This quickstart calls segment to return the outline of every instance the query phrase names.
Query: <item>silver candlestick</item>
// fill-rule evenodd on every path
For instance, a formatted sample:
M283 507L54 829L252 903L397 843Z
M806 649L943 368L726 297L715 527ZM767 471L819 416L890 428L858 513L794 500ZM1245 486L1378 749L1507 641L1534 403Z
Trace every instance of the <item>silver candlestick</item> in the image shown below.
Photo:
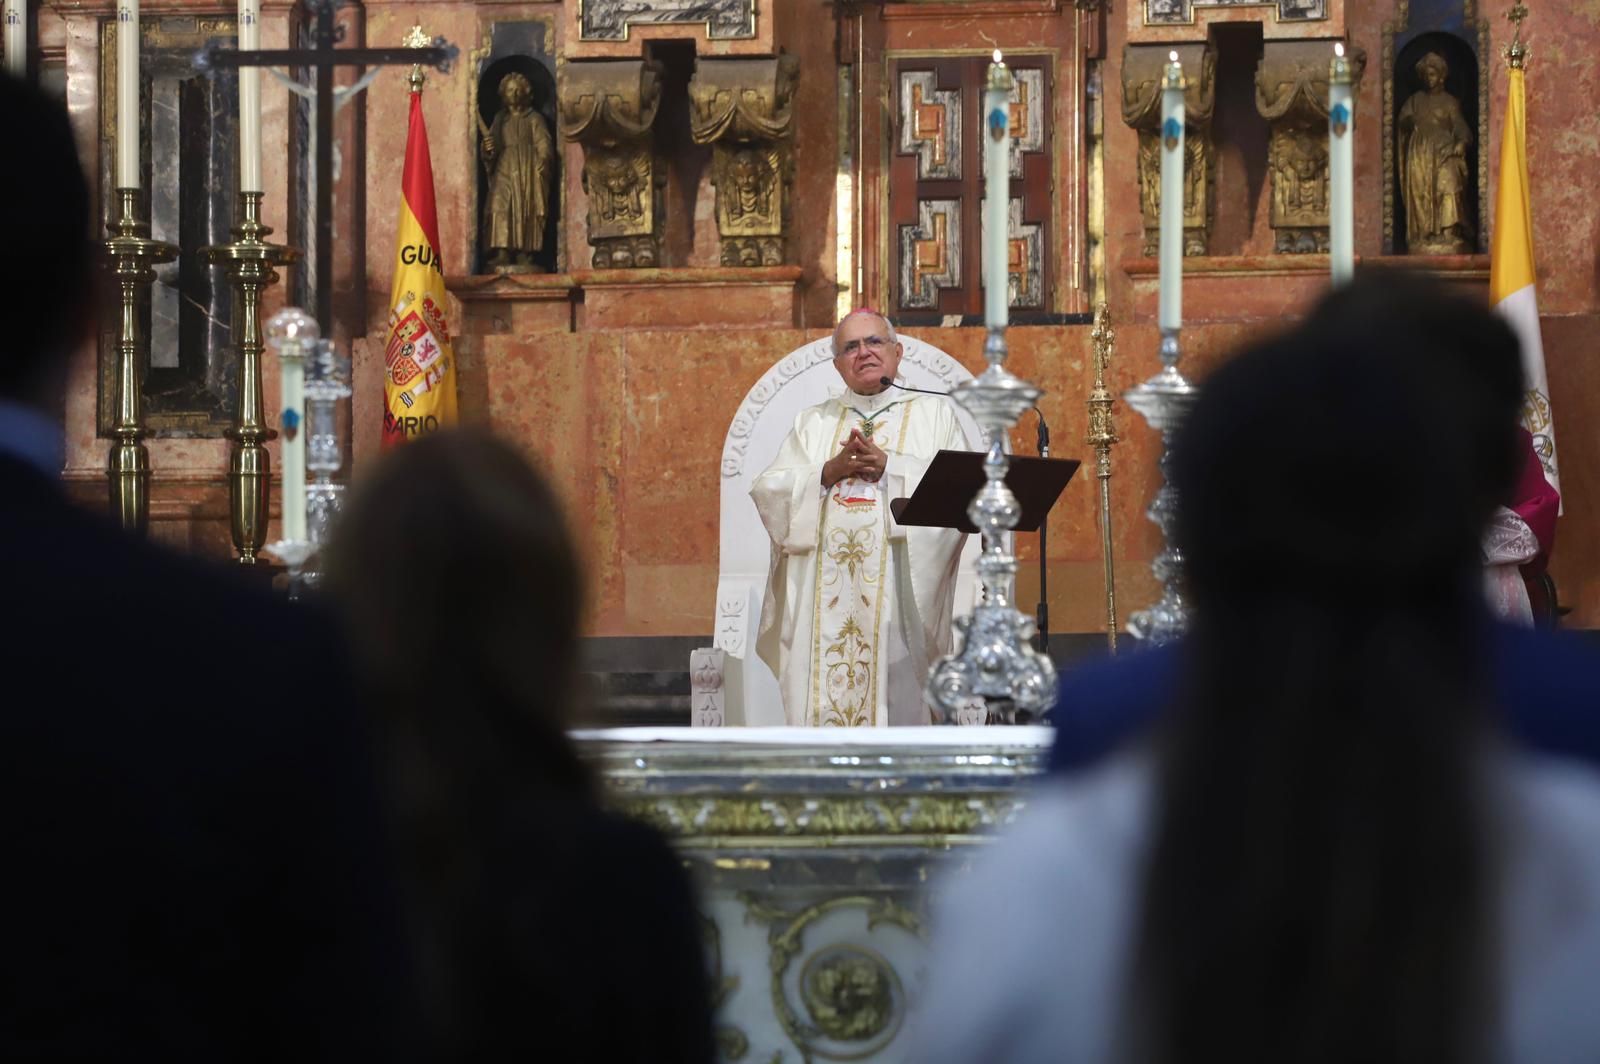
M924 696L944 723L1018 722L1019 714L1034 720L1047 714L1056 699L1056 675L1052 660L1032 647L1036 626L1034 618L1014 608L1013 599L1017 563L1013 551L1013 529L1021 516L1019 503L1004 481L1009 462L1002 445L1007 433L1040 398L1040 389L1004 369L1007 352L1003 328L990 328L983 351L990 365L980 376L955 388L951 397L971 413L984 432L987 445L984 467L987 480L968 507L968 515L983 536L984 550L976 565L983 591L971 616L956 619L962 643L957 653L941 658L932 667Z
M1162 531L1164 546L1152 562L1152 571L1163 588L1162 596L1155 606L1130 614L1127 629L1134 637L1158 646L1180 638L1188 628L1189 612L1182 590L1184 559L1175 537L1179 496L1171 481L1171 461L1174 438L1198 396L1198 391L1177 369L1180 353L1177 329L1162 329L1159 351L1163 370L1124 394L1124 400L1163 436L1163 453L1160 463L1163 482L1146 514Z
M351 398L351 359L340 355L332 340L323 339L317 342L314 356L308 361L305 385L307 449L306 467L310 478L306 487L308 536L319 547L327 544L342 503L345 486L333 480L344 464L345 456L338 424L339 405ZM307 573L308 582L315 584L321 572Z

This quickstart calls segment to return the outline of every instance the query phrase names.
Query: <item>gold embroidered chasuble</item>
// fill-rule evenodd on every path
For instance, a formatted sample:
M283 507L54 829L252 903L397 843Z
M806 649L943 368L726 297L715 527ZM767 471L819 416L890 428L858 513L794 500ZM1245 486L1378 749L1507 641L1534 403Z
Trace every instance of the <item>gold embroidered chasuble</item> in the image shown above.
M853 726L930 723L921 690L932 658L949 651L956 570L964 535L950 530L902 527L890 515L888 501L911 494L935 454L942 449L970 449L948 400L890 390L870 397L848 393L801 412L775 460L754 482L751 493L773 543L757 651L779 677L787 723L793 726ZM824 491L820 483L823 464L839 452L853 428L872 439L889 456L884 475L877 484L849 478Z

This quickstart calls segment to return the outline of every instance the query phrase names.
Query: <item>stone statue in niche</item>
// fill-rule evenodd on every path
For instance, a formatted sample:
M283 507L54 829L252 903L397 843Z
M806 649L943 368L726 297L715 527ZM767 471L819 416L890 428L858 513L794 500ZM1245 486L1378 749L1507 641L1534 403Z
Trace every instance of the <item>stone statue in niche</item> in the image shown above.
M553 168L554 142L544 117L531 108L532 86L522 73L511 72L502 77L497 88L502 105L488 130L481 130L480 152L488 175L488 193L485 209L485 245L489 250L489 267L533 267L533 255L543 248Z
M1449 67L1444 57L1430 51L1415 67L1424 88L1411 95L1398 114L1400 181L1406 214L1407 248L1411 253L1430 254L1469 253L1473 248L1474 231L1468 188L1468 151L1475 140L1458 101L1444 89Z

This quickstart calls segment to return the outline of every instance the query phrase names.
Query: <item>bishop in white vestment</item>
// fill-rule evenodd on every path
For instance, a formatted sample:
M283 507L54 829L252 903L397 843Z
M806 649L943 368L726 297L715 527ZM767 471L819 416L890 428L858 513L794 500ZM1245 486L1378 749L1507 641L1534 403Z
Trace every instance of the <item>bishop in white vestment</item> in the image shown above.
M956 573L964 535L954 530L900 526L889 511L889 500L912 494L930 462L940 449L965 450L970 447L947 398L919 395L881 384L895 376L903 349L886 318L864 309L846 316L834 333L835 366L846 384L844 394L801 412L775 460L754 482L751 493L772 541L768 582L756 651L780 680L787 723L792 726L922 725L932 722L921 693L933 658L949 652Z

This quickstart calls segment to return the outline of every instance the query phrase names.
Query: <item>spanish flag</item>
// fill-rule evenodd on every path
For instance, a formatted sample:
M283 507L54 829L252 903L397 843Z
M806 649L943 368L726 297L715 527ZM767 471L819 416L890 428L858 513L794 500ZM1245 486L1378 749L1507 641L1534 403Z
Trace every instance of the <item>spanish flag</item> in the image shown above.
M1526 390L1522 421L1532 437L1548 483L1560 492L1554 431L1537 302L1529 178L1526 144L1526 108L1524 70L1519 66L1509 68L1509 92L1501 148L1501 157L1491 253L1491 300L1520 339Z
M446 314L448 307L443 271L431 163L420 91L412 91L401 203L385 358L385 408L382 446L390 447L412 437L457 423L455 363Z

